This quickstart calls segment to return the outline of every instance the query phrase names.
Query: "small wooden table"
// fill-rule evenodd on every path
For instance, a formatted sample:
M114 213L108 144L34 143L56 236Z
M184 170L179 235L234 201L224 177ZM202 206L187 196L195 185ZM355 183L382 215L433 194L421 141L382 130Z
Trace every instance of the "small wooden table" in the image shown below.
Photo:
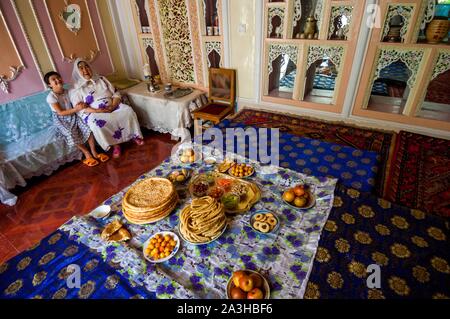
M154 93L149 92L147 88L147 83L141 83L122 92L128 95L131 105L137 114L140 125L149 129L163 133L171 133L172 139L177 140L181 138L182 141L189 139L188 129L193 125L193 117L192 112L200 108L208 102L205 92L194 89L192 93L180 98L166 98L164 90Z

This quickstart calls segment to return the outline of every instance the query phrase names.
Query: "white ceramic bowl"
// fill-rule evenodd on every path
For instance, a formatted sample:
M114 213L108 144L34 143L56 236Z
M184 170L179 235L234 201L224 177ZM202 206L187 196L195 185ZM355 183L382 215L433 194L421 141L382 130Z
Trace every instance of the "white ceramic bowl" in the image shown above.
M111 211L111 207L108 205L103 205L94 209L94 210L89 214L96 219L100 219L105 218L109 215Z
M143 254L145 258L146 259L150 262L155 263L161 263L166 261L173 257L178 251L180 247L180 241L179 237L175 233L168 231L160 231L162 232L158 232L150 237L143 245ZM164 258L156 260L153 259L148 255L145 252L146 247L149 245L151 239L157 234L161 234L162 236L169 235L176 241L176 245L170 255Z

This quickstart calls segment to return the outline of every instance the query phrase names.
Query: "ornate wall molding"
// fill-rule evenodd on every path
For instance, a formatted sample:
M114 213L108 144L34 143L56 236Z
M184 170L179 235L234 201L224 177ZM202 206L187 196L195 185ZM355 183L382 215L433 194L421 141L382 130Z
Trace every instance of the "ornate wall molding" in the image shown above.
M391 19L395 16L400 16L404 18L404 23L400 31L400 35L403 43L406 35L411 21L412 13L415 7L414 5L400 4L389 4L385 19L383 31L382 36L382 40L388 35L390 28L389 24Z
M9 77L5 76L1 76L0 79L0 89L5 93L10 93L9 89L9 85L8 83L15 80L24 68L24 66L14 67L11 66L10 69L10 75Z
M425 51L419 49L413 50L411 49L407 50L395 48L382 48L379 52L375 72L372 81L379 77L383 69L398 60L401 60L408 68L411 72L411 76L408 80L407 85L412 89L416 81L417 74Z
M149 22L154 42L155 48L154 46L156 61L159 67L160 75L162 81L166 82L170 81L169 76L167 71L168 67L168 60L164 50L163 34L162 30L160 26L159 11L158 7L157 0L148 0L149 10Z
M321 24L323 19L324 4L324 1L322 0L317 0L316 7L314 12L314 16L317 21L317 27L320 33Z
M430 81L434 80L436 77L445 72L449 70L450 70L450 53L449 49L444 51L440 51L434 68L433 71L432 77Z
M283 35L284 25L285 12L285 8L281 7L269 7L268 12L268 33L267 37L271 37L270 36L273 31L272 19L276 16L277 16L281 19L281 23L279 27L277 28L280 28L281 36Z
M2 52L2 55L9 54L13 54L14 56L10 62L13 63L17 62L17 65L8 65L8 69L9 77L8 74L2 75L3 70L0 70L0 89L5 93L10 93L9 88L9 82L14 81L25 67L23 61L13 37L6 21L3 15L2 9L0 12L0 23L4 28L5 36L10 39L8 44L9 48L15 52ZM3 51L8 43L3 43ZM19 17L16 15L17 19Z
M199 18L198 14L197 1L190 0L186 0L186 4L188 15L189 28L192 46L192 51L194 66L195 79L195 83L201 86L204 86L203 57L202 54L202 48L201 33L199 25Z
M436 5L436 0L427 0L427 3L424 5L426 6L421 20L420 29L423 30L425 29L427 23L430 23L434 17L435 13Z
M142 38L142 43L145 49L149 47L150 47L154 50L155 50L154 46L154 42L152 38L147 37L143 37L145 38Z
M336 31L334 22L337 17L341 16L345 16L348 20L348 24L344 26L343 27L343 35L345 39L348 39L348 34L350 29L351 23L352 18L353 6L334 6L331 8L330 27L328 35L329 39L334 33Z
M303 0L294 0L294 9L293 22L293 26L295 27L301 19L302 15L302 6L301 1Z
M273 61L283 54L287 54L292 62L296 64L297 66L298 52L298 48L296 45L274 44L270 44L269 48L268 63L268 74L270 75L273 71L273 67L272 65Z
M165 52L167 59L166 61L169 71L171 77L174 81L186 83L195 83L195 72L194 68L191 36L189 28L189 23L187 7L185 1L167 0L158 0L159 8L159 14L165 48Z
M53 70L57 71L58 70L56 66L52 55L50 52L48 45L46 45L46 41L42 27L42 26L38 18L36 11L34 7L33 0L29 0L29 4L32 10L32 13L36 23L37 24L39 33L43 42L44 42L44 46L48 57L50 60L51 65L53 69ZM42 80L44 84L44 87L48 87L44 81L43 76L44 75L39 65L39 72L40 70ZM24 28L21 21L21 25L24 30L24 33L27 39L28 44L29 42L29 37ZM36 57L33 51L33 56L35 60L36 65L38 65ZM15 10L17 13L17 9L13 0L10 1L14 4ZM31 45L29 45L29 46L31 50Z
M307 69L309 69L311 65L317 61L323 59L325 55L331 60L338 70L340 70L343 58L344 52L344 46L334 46L314 45L310 45L308 50L307 65Z
M44 0L45 7L47 12L51 27L57 42L60 53L64 62L72 63L76 58L81 58L85 59L90 62L93 62L100 52L100 48L98 40L90 12L87 0L84 1L84 6L89 21L90 31L94 41L95 47L89 49L88 53L81 56L75 52L64 52L66 51L62 44L61 34L58 33L56 29L55 24L59 18L59 13L55 16L50 10L48 0ZM83 31L79 31L75 36L78 36L78 33ZM82 27L85 28L86 26ZM91 53L94 52L95 54ZM71 49L68 50L71 51Z

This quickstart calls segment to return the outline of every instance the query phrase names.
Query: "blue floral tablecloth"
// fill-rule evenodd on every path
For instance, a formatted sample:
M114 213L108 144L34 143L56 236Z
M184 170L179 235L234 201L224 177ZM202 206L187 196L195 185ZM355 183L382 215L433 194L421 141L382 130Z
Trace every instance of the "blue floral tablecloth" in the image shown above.
M107 200L105 204L111 205L113 213L108 220L100 222L89 216L75 217L60 228L72 239L98 253L106 263L113 263L119 265L117 271L128 280L138 285L143 285L149 292L155 292L158 298L225 298L227 282L234 270L245 269L258 270L267 277L272 289L271 298L302 298L304 293L323 227L331 210L334 197L334 191L337 180L325 177L318 178L301 174L284 168L273 168L268 175L261 175L259 165L252 180L258 184L262 191L262 198L249 213L229 217L227 231L217 240L207 245L195 246L183 242L177 254L169 261L159 264L152 264L143 259L142 244L156 232L167 230L177 232L178 218L180 211L190 200L186 189L179 188L180 202L175 212L169 217L155 224L142 226L129 224L123 216L121 208L121 202L127 188ZM282 188L297 184L299 182L305 182L311 185L316 198L316 204L313 208L303 211L295 210L284 204L281 199ZM251 213L261 209L268 209L278 214L281 224L277 233L270 235L262 235L253 231L249 223ZM134 236L128 244L108 243L101 239L100 234L105 225L115 219L120 219ZM157 168L141 177L136 181L153 176L166 176L170 171L181 168L167 159ZM192 168L198 172L206 171L195 163Z

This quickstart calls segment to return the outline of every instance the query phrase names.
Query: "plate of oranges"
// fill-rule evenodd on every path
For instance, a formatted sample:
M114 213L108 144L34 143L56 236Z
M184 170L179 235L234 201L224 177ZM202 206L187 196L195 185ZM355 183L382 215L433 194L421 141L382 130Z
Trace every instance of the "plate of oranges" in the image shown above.
M175 233L167 231L163 231L158 233L151 237L144 243L143 247L144 253L144 257L149 261L153 263L161 263L166 261L173 257L178 251L180 246L180 242L179 238Z
M300 184L288 189L283 192L282 197L283 201L288 205L296 209L308 209L312 208L315 204L315 197L312 193L309 186Z

